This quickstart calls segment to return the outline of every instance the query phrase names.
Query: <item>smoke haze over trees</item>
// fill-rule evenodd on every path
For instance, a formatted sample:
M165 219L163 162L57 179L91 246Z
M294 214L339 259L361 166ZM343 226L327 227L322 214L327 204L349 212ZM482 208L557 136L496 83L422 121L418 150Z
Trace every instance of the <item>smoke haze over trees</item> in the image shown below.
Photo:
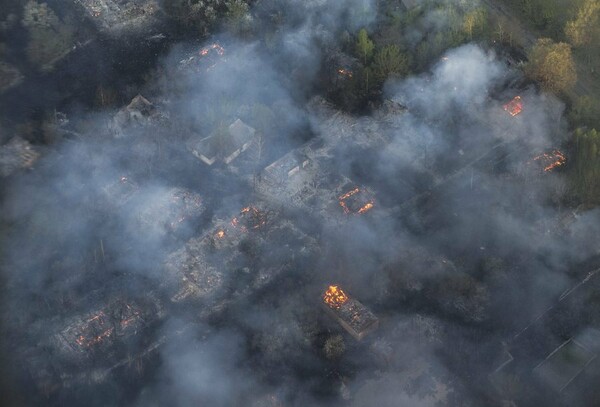
M600 350L598 283L598 133L594 128L592 98L567 104L556 96L576 87L576 65L568 43L540 39L528 54L505 43L484 3L473 1L392 2L371 0L141 1L103 9L94 2L8 2L0 14L3 45L0 49L1 283L0 391L9 405L172 406L416 406L591 405L598 396L595 361L567 387L548 373L556 362L549 355L562 346L587 363ZM379 327L360 340L323 311L323 291L337 284L377 316ZM574 32L589 21L586 4L565 31L574 47L586 47Z

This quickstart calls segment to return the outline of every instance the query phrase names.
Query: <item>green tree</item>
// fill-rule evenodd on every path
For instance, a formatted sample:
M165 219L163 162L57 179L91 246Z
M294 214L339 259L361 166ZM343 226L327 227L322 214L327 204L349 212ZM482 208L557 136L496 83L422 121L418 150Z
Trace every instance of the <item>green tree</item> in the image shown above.
M403 77L408 74L409 66L409 59L407 55L402 53L397 45L387 45L376 52L373 63L373 69L376 80L383 83L389 76L399 77Z
M579 47L589 45L595 40L600 39L600 0L585 0L583 4L579 10L575 19L567 22L565 29L565 33L571 44L575 47Z
M31 0L25 4L24 9L22 24L29 32L29 40L26 51L29 60L43 70L47 70L51 69L54 63L71 50L73 39L73 32L70 26L62 22L46 3L39 3L35 0Z
M599 153L600 141L600 132L594 129L586 130L580 128L575 131L575 162L573 174L573 183L576 191L582 200L589 204L596 204L600 203L600 157Z
M486 28L487 20L487 15L485 9L481 8L477 8L467 13L464 17L462 26L463 32L467 35L469 39L472 39L474 34L477 35L484 33Z
M229 0L226 4L227 10L225 22L228 31L236 35L242 36L247 34L250 32L251 28L252 19L249 12L249 6L244 0Z
M540 38L529 52L529 61L526 67L525 72L530 78L539 82L544 89L553 92L563 92L568 90L573 87L577 80L577 76L575 63L573 59L570 45L565 43L554 43L551 39L545 38Z
M369 38L368 34L365 28L362 28L358 34L358 39L356 45L356 51L358 55L362 58L364 64L366 65L368 60L372 57L374 49L374 45L373 41Z
M586 95L577 98L574 102L569 115L572 124L577 127L586 126L592 128L600 128L600 100L592 96Z
M204 34L208 34L217 19L217 12L222 6L223 0L171 0L162 2L165 13L175 22L181 25L187 29L195 29Z

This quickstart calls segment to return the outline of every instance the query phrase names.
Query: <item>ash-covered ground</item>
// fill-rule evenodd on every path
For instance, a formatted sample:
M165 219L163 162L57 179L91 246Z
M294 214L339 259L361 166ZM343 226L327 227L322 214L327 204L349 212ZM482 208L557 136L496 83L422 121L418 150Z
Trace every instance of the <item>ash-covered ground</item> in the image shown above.
M343 43L346 33L381 23L381 4L371 1L302 1L258 1L249 8L255 35L218 34L198 42L171 38L127 92L127 103L91 110L73 94L63 106L67 114L55 112L52 143L39 143L23 158L14 141L0 156L7 173L2 186L2 390L9 405L104 406L417 406L593 405L599 396L595 385L600 338L597 290L599 211L575 208L565 199L568 127L562 102L528 82L505 55L473 42L448 50L424 69L402 78L389 78L375 101L349 113L334 95L362 62L346 54ZM369 311L367 323L349 322L358 330L378 319L361 337L323 310L323 294L333 284ZM425 12L403 35L415 42L448 22L443 14ZM119 21L119 36L128 36L121 18L99 22L105 31L112 21ZM111 1L78 2L102 9L116 7ZM32 84L15 95L46 91Z

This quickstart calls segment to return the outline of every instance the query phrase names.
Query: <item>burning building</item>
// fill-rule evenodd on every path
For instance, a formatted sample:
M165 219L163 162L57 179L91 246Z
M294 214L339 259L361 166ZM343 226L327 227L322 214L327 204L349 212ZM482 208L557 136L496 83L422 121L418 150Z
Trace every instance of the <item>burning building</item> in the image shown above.
M179 69L196 73L207 72L214 68L219 62L224 60L225 50L219 43L214 43L204 47L198 51L195 51L185 59L179 61Z
M360 62L355 58L338 50L331 50L327 55L327 67L331 70L329 77L333 83L340 81L344 81L353 78L354 72L356 70L360 67Z
M371 193L364 188L355 187L342 194L338 199L339 205L341 206L345 214L356 214L356 215L365 213L369 211L374 207L375 203Z
M131 361L146 354L148 341L146 337L151 331L157 328L164 315L164 309L161 303L152 292L145 292L143 297L131 298L118 295L107 301L101 299L96 293L86 297L85 301L95 305L89 311L64 320L49 332L41 342L25 353L31 376L38 388L47 395L80 382L100 382L106 379L112 370L124 366L129 366ZM131 347L134 343L139 353L131 354Z
M271 220L269 215L269 211L265 210L261 210L254 206L249 206L244 208L240 212L240 214L232 219L231 224L234 228L238 229L244 232L246 232L254 230L258 230L266 226L267 222Z
M28 169L32 167L39 157L40 155L31 145L29 142L19 137L14 137L6 144L0 147L0 175L5 177L20 169Z
M217 162L221 162L228 165L251 146L255 139L255 129L249 126L239 119L236 119L226 130L218 131L207 137L199 139L193 139L188 142L188 148L192 153L196 157L207 165L211 166Z
M106 347L110 347L117 338L125 338L134 335L144 327L145 322L148 318L147 311L138 304L121 300L116 300L104 308L86 315L76 317L66 328L55 337L61 348L78 353L92 353Z
M158 20L160 9L158 1L154 0L75 0L75 3L79 5L85 14L100 31L113 35L138 32L142 33L153 27Z
M543 153L535 157L530 161L539 165L544 172L548 172L556 169L565 165L567 161L566 157L561 151L557 149L553 149L552 151Z
M242 209L239 214L232 218L230 222L219 222L203 237L190 239L183 248L172 253L166 261L166 271L171 276L169 280L175 291L171 298L172 302L180 302L186 300L214 300L223 285L225 279L223 271L227 264L235 254L237 246L248 231L255 231L266 225L269 213L254 206L249 206ZM219 256L213 256L214 250L219 250Z
M347 295L339 286L331 285L324 293L322 297L322 304L327 313L335 320L349 333L357 340L361 340L371 332L378 328L379 324L378 318L366 307L363 304Z
M520 96L516 96L509 102L504 105L503 106L504 111L508 112L511 116L515 117L521 113L523 109L523 105L522 100Z

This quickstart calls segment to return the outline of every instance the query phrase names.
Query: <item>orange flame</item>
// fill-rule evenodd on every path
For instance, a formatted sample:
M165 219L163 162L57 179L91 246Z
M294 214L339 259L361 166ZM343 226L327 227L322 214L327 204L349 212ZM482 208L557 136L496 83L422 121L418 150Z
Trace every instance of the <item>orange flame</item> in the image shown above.
M216 234L215 235L216 238L220 239L224 238L225 234L225 231L223 230L218 230Z
M75 339L75 343L81 347L89 348L102 342L107 338L111 337L115 332L115 326L109 326L111 323L107 320L107 316L104 311L100 311L88 319L79 327L79 333ZM126 329L135 321L140 319L140 311L131 307L129 304L124 304L129 312L127 316L123 315L121 319L118 322L121 329Z
M231 225L237 228L240 228L243 232L247 232L247 227L240 223L240 218L244 218L246 220L245 222L249 228L254 229L258 229L266 224L266 218L265 213L253 206L249 206L242 209L239 217L234 217L231 221Z
M368 211L374 207L374 203L373 202L369 202L366 204L357 211L359 212L357 213L362 214Z
M352 190L346 193L339 197L339 200L342 201L359 192L361 190L357 187Z
M344 213L348 214L352 212L351 208L349 208L346 202L347 199L361 191L358 186L339 197L339 204L344 209ZM353 213L358 214L363 214L370 210L374 207L374 200L371 199Z
M563 166L567 161L566 157L562 152L555 148L551 153L544 153L537 156L533 158L533 161L540 161L544 166L544 172L548 172L553 170L558 167Z
M516 96L508 103L503 106L503 109L508 112L512 117L516 116L521 113L523 109L523 105L520 96Z
M341 307L344 303L348 301L348 297L342 289L337 286L333 285L328 287L323 296L323 300L325 304L332 308L337 309Z

